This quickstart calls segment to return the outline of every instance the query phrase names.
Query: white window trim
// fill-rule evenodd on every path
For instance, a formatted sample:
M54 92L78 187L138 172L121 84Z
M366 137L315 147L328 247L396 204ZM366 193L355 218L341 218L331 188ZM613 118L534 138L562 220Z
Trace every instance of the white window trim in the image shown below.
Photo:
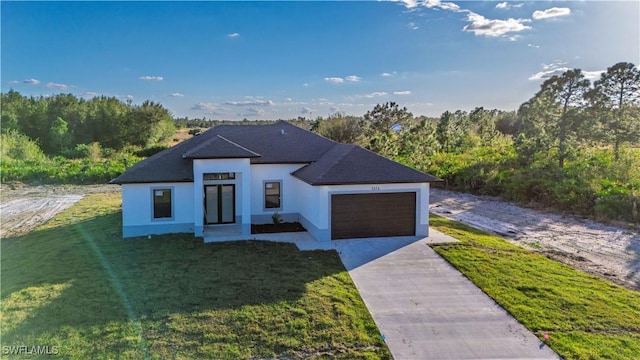
M263 211L268 212L275 212L282 211L283 207L283 181L281 180L265 180L263 181L262 190L262 203ZM266 183L279 183L280 185L280 207L276 208L267 208L266 205Z
M156 186L150 188L151 192L150 200L151 202L151 207L150 216L152 222L156 222L173 221L175 218L175 190L173 186ZM155 218L154 215L154 208L155 204L154 199L156 190L171 190L171 217Z

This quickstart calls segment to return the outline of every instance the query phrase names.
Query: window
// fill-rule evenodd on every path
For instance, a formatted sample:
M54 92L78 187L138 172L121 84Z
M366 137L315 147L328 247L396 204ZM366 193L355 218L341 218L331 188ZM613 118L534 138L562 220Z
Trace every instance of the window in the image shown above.
M235 179L235 175L234 171L229 173L204 173L203 176L203 180L224 180Z
M169 188L165 188L163 189L152 189L153 195L153 219L167 219L172 218L172 190Z
M265 205L265 209L281 209L281 181L267 181L264 183Z

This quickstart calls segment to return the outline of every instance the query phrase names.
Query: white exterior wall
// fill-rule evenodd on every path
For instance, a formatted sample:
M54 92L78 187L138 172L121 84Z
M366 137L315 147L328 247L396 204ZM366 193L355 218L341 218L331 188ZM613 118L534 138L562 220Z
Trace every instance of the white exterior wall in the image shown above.
M251 222L251 196L249 196L251 189L251 168L249 159L210 159L202 160L198 159L193 161L194 180L193 185L194 222L194 232L196 236L202 236L204 227L204 190L203 173L214 173L235 172L235 180L230 180L220 181L220 183L231 183L235 184L236 203L235 204L237 221L242 225L242 235L249 235Z
M291 217L300 213L300 193L298 188L294 182L299 181L290 174L306 164L251 164L251 213L255 223L267 223L272 221L271 216L276 212L282 215L285 220L290 221L296 221L299 219ZM281 190L281 209L264 209L264 181L281 181L282 185Z
M160 234L182 232L193 232L194 215L193 190L192 183L153 183L151 184L123 184L121 189L122 193L122 207L123 237L129 237L146 235L151 234ZM152 190L160 188L172 188L172 209L173 217L170 219L153 219L153 194Z

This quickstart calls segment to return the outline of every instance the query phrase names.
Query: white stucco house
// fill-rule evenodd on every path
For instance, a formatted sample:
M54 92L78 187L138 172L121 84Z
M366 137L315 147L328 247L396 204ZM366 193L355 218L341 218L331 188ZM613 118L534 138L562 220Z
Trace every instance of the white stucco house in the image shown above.
M196 236L203 236L209 229L232 225L238 227L242 235L250 236L251 224L271 223L273 214L277 212L284 221L298 221L320 242L349 238L411 235L428 236L429 183L439 179L393 161L357 146L338 143L280 120L272 125L240 125L218 126L140 162L111 181L122 186L123 238L170 233L192 233Z

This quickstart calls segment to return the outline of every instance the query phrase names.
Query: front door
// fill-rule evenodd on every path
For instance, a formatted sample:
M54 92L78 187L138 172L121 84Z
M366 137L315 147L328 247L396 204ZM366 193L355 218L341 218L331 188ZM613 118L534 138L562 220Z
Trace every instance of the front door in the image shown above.
M235 185L231 184L221 184L217 185L205 185L205 220L206 224L216 224L235 223Z

